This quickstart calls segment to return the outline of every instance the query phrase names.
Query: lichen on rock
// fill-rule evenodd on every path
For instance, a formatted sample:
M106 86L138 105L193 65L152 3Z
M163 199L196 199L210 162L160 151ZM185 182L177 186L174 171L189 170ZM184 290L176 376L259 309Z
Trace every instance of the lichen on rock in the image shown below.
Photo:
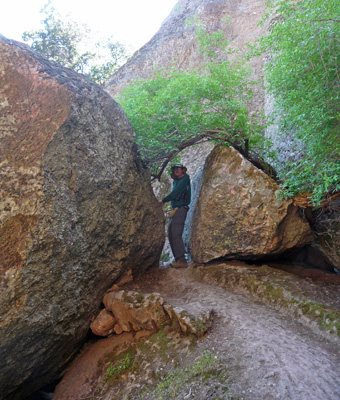
M0 322L1 346L1 362L0 393L3 398L21 398L57 378L82 344L87 334L92 317L98 309L104 293L124 271L142 272L153 265L158 264L164 240L164 214L152 191L149 174L139 158L134 143L134 132L121 107L100 87L80 74L49 61L26 46L0 36L0 161L0 272L2 313Z
M205 263L221 257L226 257L234 259L254 259L269 255L280 254L291 248L300 247L310 242L313 238L311 229L308 223L300 214L298 208L294 207L291 200L281 199L277 196L280 188L275 181L254 166L248 161L236 150L230 147L217 147L209 156L206 161L202 187L193 219L192 226L191 249L193 260L200 263Z

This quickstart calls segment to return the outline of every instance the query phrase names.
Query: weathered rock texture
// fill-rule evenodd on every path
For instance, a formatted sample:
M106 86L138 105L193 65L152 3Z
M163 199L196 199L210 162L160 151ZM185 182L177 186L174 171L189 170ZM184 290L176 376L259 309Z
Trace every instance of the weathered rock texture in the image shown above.
M120 327L122 331L127 332L134 331L136 332L144 329L158 331L167 321L167 317L163 307L164 300L157 294L152 294L144 295L140 293L132 291L114 291L107 293L104 297L103 302L106 310L112 313Z
M90 327L92 331L95 335L102 336L108 336L113 333L117 333L117 328L121 334L121 330L122 331L120 326L118 326L117 321L114 316L110 312L105 309L103 309L96 318L91 324Z
M164 217L160 206L152 192L149 176L136 155L133 143L133 133L125 114L106 92L83 76L48 61L21 44L0 37L0 132L0 272L1 294L0 347L1 357L0 398L5 399L21 398L57 376L77 351L88 331L91 318L97 311L105 291L125 270L141 271L158 262L164 239Z
M198 315L190 313L182 308L173 306L165 303L162 297L157 293L146 294L130 290L110 290L105 295L103 301L105 308L98 315L91 325L92 332L101 336L107 336L114 333L119 335L124 332L138 332L143 330L156 332L164 328L165 326L170 325L180 334L192 334L200 337L204 335L212 323L212 314L211 310Z
M294 136L292 131L288 133L289 132L281 132L279 124L279 118L276 118L275 122L266 127L264 135L272 142L272 149L277 152L277 159L271 159L272 166L278 171L289 162L294 162L300 159L304 151L303 149L304 145L299 139ZM265 98L264 111L266 115L270 116L274 116L275 104L275 98L271 95L265 92Z
M289 249L302 246L310 242L313 237L308 223L300 216L299 209L293 205L291 200L281 200L276 197L280 188L272 179L256 168L238 152L232 148L218 147L209 156L206 161L202 188L193 219L191 243L192 257L194 261L205 263L217 258L224 257L242 259L254 259L269 255L279 254Z

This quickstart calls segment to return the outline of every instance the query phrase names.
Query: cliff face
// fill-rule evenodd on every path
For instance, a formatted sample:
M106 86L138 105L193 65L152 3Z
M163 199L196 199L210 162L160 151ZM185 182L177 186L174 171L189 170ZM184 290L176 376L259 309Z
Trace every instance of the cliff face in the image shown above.
M198 50L198 46L195 36L194 28L189 26L188 21L196 16L211 33L219 29L223 30L231 45L241 50L245 48L245 43L252 42L265 30L257 25L264 12L265 0L179 0L174 8L159 30L150 41L133 55L124 66L119 69L106 84L105 88L113 97L117 97L127 84L137 77L148 78L156 66L166 68L173 65L182 68L196 69L202 61L202 57ZM254 109L264 109L264 93L260 85L255 90L255 98L253 104ZM252 62L254 73L257 78L261 77L263 73L263 60L259 58ZM227 18L231 22L224 22Z
M1 346L0 398L20 398L56 378L82 343L88 331L92 316L97 314L104 291L127 269L141 272L158 262L164 239L164 216L150 186L150 177L138 158L133 143L134 136L129 122L120 107L98 86L74 72L49 62L23 45L0 37L0 132L0 251L1 317L0 324Z

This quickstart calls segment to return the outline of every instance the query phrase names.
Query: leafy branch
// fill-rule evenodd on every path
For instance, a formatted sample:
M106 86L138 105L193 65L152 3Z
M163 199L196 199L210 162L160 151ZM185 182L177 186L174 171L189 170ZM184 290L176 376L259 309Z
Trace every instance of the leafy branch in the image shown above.
M251 115L248 110L249 102L253 95L252 88L254 83L250 78L250 71L243 56L228 47L228 43L221 32L209 33L200 24L197 34L206 62L202 63L200 70L179 70L173 67L168 70L155 70L152 78L137 80L125 88L118 100L131 122L136 134L136 140L141 157L149 167L154 179L159 179L171 160L186 148L207 140L224 143L228 145L236 145L244 149L248 153L249 148L263 147L265 142L262 136L264 121L260 115Z
M127 58L128 55L125 46L118 42L115 42L112 37L93 42L93 37L97 36L84 24L79 24L71 19L69 16L61 16L49 1L43 8L41 12L45 18L41 22L42 28L34 31L24 32L22 36L23 40L29 44L32 49L44 55L48 58L87 76L98 84L102 85Z
M279 175L284 182L286 194L290 196L308 192L312 203L318 205L330 194L340 190L340 110L339 101L340 81L339 77L340 55L340 24L339 26L340 3L336 0L270 0L269 12L265 17L266 21L276 15L269 31L261 40L257 48L258 53L264 52L271 55L265 69L268 90L276 100L276 114L283 136L288 135L295 137L301 144L302 150L297 161L287 163L280 168Z

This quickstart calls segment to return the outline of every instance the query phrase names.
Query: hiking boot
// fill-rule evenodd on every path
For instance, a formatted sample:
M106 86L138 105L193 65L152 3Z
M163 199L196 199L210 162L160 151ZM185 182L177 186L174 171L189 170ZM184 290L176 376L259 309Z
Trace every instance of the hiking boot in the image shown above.
M173 263L172 262L171 267L176 268L184 268L188 267L188 263L185 261L177 261Z

